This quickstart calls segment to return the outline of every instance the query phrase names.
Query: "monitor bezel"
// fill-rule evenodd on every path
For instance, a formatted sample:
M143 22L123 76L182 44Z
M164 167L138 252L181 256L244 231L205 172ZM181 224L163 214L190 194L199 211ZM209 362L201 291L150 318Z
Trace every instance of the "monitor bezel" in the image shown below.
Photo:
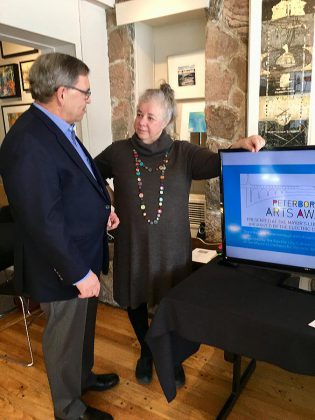
M315 268L291 265L287 265L280 263L276 263L228 256L226 250L226 244L224 204L223 172L222 153L252 153L244 149L228 148L230 149L219 149L218 151L220 158L220 175L219 179L220 187L220 204L221 218L222 240L222 253L221 257L223 262L229 264L243 264L279 271L290 273L296 273L301 275L315 277ZM268 147L261 149L261 151L268 152L300 151L315 150L315 145L302 145L304 146L276 147Z

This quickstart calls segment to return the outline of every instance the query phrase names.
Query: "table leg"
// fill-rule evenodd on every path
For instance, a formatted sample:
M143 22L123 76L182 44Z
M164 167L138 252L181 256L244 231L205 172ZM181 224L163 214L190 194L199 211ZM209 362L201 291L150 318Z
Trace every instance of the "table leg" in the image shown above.
M242 356L225 352L225 359L233 363L232 391L230 395L226 401L219 414L216 418L216 420L222 420L226 419L236 402L239 396L255 369L256 365L256 360L254 359L251 360L242 374L241 373L241 360Z

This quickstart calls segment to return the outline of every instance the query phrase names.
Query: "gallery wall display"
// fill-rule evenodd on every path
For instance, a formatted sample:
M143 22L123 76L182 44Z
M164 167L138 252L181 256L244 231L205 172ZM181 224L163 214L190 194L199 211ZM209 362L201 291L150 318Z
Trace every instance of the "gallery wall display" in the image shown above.
M2 109L2 114L5 133L6 134L7 134L9 130L20 116L29 108L31 104L29 103L27 104L9 105L5 105L1 107Z
M250 35L249 58L248 103L248 134L258 133L266 139L267 147L295 145L315 144L315 86L313 82L315 62L313 53L315 18L314 20L315 0L250 0Z
M33 54L38 52L38 50L30 47L16 44L4 41L0 41L0 49L2 58L8 58L20 56L28 54Z
M19 74L18 64L8 64L0 66L0 99L12 98L21 97L21 92Z
M190 112L189 115L189 131L194 132L206 132L206 128L205 113L200 111L198 112Z
M180 139L190 141L190 132L206 132L206 126L204 114L205 108L205 101L197 101L195 102L183 103L180 108Z
M188 54L169 56L168 59L168 82L175 92L175 98L180 99L205 98L205 51L197 51Z
M24 61L20 62L20 71L21 75L22 87L24 91L29 91L30 86L29 85L29 72L35 60L31 60L27 61Z

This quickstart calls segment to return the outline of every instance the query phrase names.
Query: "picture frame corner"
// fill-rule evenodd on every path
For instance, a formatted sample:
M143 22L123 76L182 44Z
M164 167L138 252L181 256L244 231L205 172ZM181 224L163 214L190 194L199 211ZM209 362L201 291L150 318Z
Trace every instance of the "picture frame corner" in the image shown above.
M23 113L28 110L32 103L21 103L19 104L1 105L2 117L3 124L5 135L7 134L9 130L18 118Z

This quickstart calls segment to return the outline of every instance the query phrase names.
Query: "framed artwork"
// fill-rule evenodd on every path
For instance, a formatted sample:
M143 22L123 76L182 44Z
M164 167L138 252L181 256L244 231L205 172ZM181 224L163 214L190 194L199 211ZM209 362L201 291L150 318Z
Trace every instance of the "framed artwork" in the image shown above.
M192 53L168 57L168 82L175 92L175 98L178 99L205 98L205 51L197 51Z
M249 135L258 133L266 139L267 147L284 146L294 146L310 144L315 144L315 90L314 71L315 65L314 52L314 36L315 20L314 16L315 0L250 0L250 13L248 91L248 122L247 131Z
M189 113L189 127L188 127L190 132L207 132L206 128L205 113L200 111L194 111Z
M16 44L9 42L4 41L0 41L0 46L1 54L2 58L8 58L20 56L28 54L33 54L38 52L38 50L31 47Z
M21 115L29 108L31 104L29 103L27 104L9 105L5 105L1 107L2 109L2 114L5 133L6 134L20 116Z
M180 140L185 140L190 141L190 133L197 131L204 131L206 127L205 126L204 114L205 108L205 101L197 101L195 102L184 103L178 107L180 114Z
M18 64L9 64L5 65L0 65L0 99L12 98L21 97L21 92L19 76Z
M22 82L22 87L24 91L28 91L30 90L29 81L29 72L35 60L29 60L31 61L26 61L20 62L20 70Z

